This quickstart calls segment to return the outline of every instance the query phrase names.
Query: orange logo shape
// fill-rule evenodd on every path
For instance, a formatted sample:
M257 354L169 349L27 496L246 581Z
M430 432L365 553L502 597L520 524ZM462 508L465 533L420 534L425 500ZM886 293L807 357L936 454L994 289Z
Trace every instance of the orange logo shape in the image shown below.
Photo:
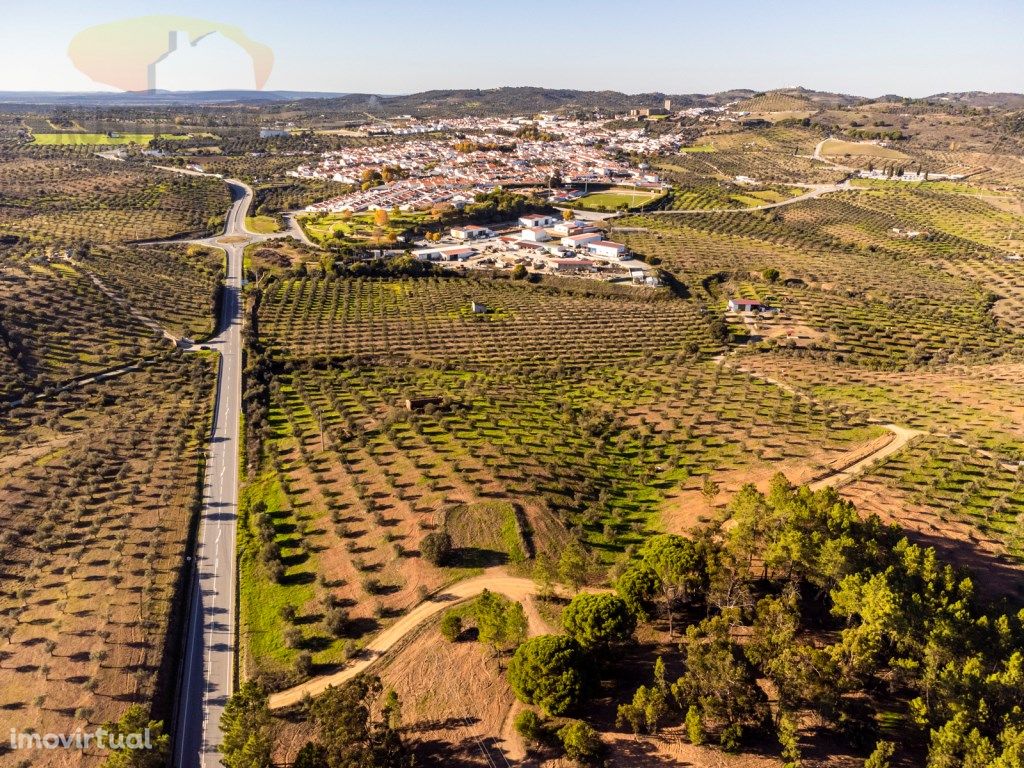
M247 52L252 60L254 77L257 89L263 88L273 68L274 54L268 46L252 40L239 27L200 19L168 15L155 15L124 20L92 27L81 32L71 41L68 51L70 59L77 68L95 81L127 91L156 90L156 65L176 49L176 33L183 32L188 35L189 43L194 46L207 36L217 33L234 42Z

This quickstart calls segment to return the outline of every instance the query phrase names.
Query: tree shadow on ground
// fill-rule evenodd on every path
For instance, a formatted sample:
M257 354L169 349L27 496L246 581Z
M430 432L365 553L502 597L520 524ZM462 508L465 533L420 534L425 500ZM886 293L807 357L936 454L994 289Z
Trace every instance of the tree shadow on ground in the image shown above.
M468 568L484 568L508 564L508 553L495 550L473 547L462 547L454 550L451 556L452 565Z

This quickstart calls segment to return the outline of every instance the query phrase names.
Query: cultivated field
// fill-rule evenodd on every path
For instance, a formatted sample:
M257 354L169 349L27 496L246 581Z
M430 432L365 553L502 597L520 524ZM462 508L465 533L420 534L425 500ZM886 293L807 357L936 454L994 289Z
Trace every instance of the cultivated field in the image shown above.
M766 383L718 366L707 358L722 348L692 302L645 289L606 289L599 295L565 280L552 287L463 278L364 280L307 278L271 282L260 299L260 340L279 363L268 389L268 410L257 426L265 445L261 468L247 492L248 544L244 545L243 617L247 669L277 683L297 679L291 668L304 650L323 668L338 664L370 634L446 581L484 566L524 564L538 555L554 558L574 538L586 543L596 566L606 565L666 523L697 512L681 510L674 494L683 489L698 490L706 474L787 464L813 478L850 449L874 440L882 432L837 410L826 411ZM427 563L421 551L425 535L448 530L457 550L444 569ZM338 606L349 623L332 636L321 623ZM471 297L488 305L489 314L477 317L467 310Z
M99 158L83 152L87 147L22 149L0 155L0 232L63 243L89 242L106 243L164 239L214 231L222 225L222 217L230 202L226 186L218 180L172 173Z
M177 642L176 595L190 523L199 498L206 436L209 428L215 367L209 358L171 355L137 371L3 412L0 424L1 561L0 616L3 644L0 650L0 727L65 733L118 719L128 703L138 702L168 716ZM99 764L98 755L86 755L61 764Z
M825 156L857 156L884 159L908 160L908 156L896 149L871 142L857 142L829 139L822 144L821 154Z
M72 133L33 133L33 139L34 143L41 146L73 146L80 145L105 146L135 144L147 147L154 138L154 134L130 133L120 133L106 134L74 132ZM157 137L163 140L181 140L188 137L167 134Z
M566 766L570 758L621 766L720 765L732 768L1003 765L1020 743L1019 660L1024 543L1024 163L1020 113L919 100L868 101L795 89L759 94L727 107L639 121L611 108L641 138L619 159L665 179L665 191L633 191L627 170L572 206L618 213L598 226L652 267L661 287L433 265L366 252L452 223L505 221L521 210L548 210L544 186L497 191L466 206L301 216L312 244L254 237L245 252L244 454L238 538L239 680L252 682L234 703L256 707L243 735L290 765L309 739L348 738L328 718L364 712L352 692L364 683L371 740L402 738L424 764ZM349 114L329 102L299 103L265 114L258 107L151 113L135 132L72 110L0 118L0 649L0 726L68 730L114 719L136 701L166 720L179 630L174 604L202 479L217 361L211 354L173 351L172 341L209 336L222 294L223 253L181 241L220 230L230 198L222 181L154 169L138 146L153 140L169 166L195 165L254 185L249 231L278 233L289 213L349 191L345 185L287 175L312 157L340 147L393 147L407 136L350 136L318 128L383 122L391 100ZM425 100L432 121L487 103L485 91ZM963 176L923 182L850 178L867 169ZM365 667L383 677L381 690L362 678L306 703L302 697ZM543 128L552 142L569 121L529 124L502 151ZM259 138L260 125L296 125L291 136ZM94 153L116 143L123 163ZM463 126L436 139L464 140ZM257 709L270 692L274 716Z

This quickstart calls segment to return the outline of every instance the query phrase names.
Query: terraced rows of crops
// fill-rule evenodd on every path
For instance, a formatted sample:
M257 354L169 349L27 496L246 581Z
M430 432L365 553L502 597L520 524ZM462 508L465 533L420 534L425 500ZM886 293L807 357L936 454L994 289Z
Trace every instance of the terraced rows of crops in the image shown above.
M867 371L849 366L824 366L809 362L754 355L743 358L743 368L793 387L820 403L861 412L864 417L896 421L921 431L923 437L868 471L843 491L867 513L875 512L910 529L953 555L960 562L974 564L1000 589L1010 588L1020 575L1003 568L1006 552L1024 558L1024 409L1018 392L1024 369L1020 363L970 366L945 366L905 373Z
M314 649L315 663L337 662L349 642L416 601L421 590L435 587L446 576L417 557L423 536L443 526L458 531L460 516L476 516L483 532L462 541L457 567L492 563L524 555L515 530L514 509L528 521L532 546L555 557L569 537L581 537L601 558L609 558L662 526L659 514L668 494L682 487L699 487L704 473L786 461L818 462L863 440L866 422L839 409L822 409L760 380L708 363L599 367L542 376L497 365L474 371L405 366L367 360L336 366L311 367L293 359L290 372L276 377L267 437L269 472L250 493L269 499L277 547L286 569L276 583L263 572L253 548L247 566L253 584L246 613L251 655L282 671L300 648ZM325 615L333 605L343 604L357 629L337 638L325 636L317 623L302 622L303 639L286 647L281 619L263 605L292 604L300 616ZM413 412L406 409L406 398L436 398L441 402ZM488 548L487 531L501 539Z
M176 584L182 567L189 520L198 499L205 436L210 424L215 366L210 358L167 356L143 370L0 413L0 560L5 578L0 583L0 728L22 728L28 719L42 732L68 733L118 719L128 702L152 705L154 690L173 691L170 662L174 655L164 653ZM168 712L169 701L157 702L159 711Z
M731 180L738 176L745 176L763 183L828 183L840 179L843 174L811 159L814 147L820 136L812 131L796 128L775 127L758 130L737 130L704 134L699 143L712 145L715 151L710 153L682 153L668 158L667 162L684 170L715 178Z
M927 363L962 362L995 359L1024 352L1024 338L998 327L988 312L988 305L976 296L974 302L949 302L939 305L926 297L906 296L895 302L865 297L851 297L804 288L775 287L770 291L763 291L762 299L782 308L787 316L774 322L785 324L790 319L827 334L829 341L813 345L832 361L849 361L876 368L897 367Z
M902 222L902 228L935 231L937 235L992 248L1014 247L1024 241L1024 218L996 208L978 195L966 194L950 194L932 191L927 184L912 190L901 188L899 183L894 183L895 188L874 189L846 196L852 206L885 215ZM855 214L851 219L855 224L858 218Z
M98 247L77 250L74 255L75 261L123 298L177 336L195 337L210 333L213 329L216 298L223 275L223 251L197 246L164 245L141 247Z
M909 518L919 518L920 526L940 541L962 539L951 527L966 528L970 546L995 552L1007 551L1018 556L1024 556L1024 466L955 439L927 436L909 448L890 458L848 490L851 495L861 494L873 486L882 485L896 492L909 508L903 514Z
M1018 190L1024 188L1024 166L1016 149L1008 145L1004 147L995 147L993 152L954 150L919 149L918 154L927 160L927 167L937 173L956 174L969 174L972 182L989 185L1005 185Z
M755 207L784 200L799 194L799 188L779 186L763 186L745 187L702 182L702 183L683 183L669 191L664 201L659 207L664 210L723 210Z
M37 257L27 262L0 262L0 396L4 399L27 388L41 388L79 376L130 362L155 352L161 345L151 330L137 320L122 306L103 293L85 271L55 258L51 260Z
M25 150L0 155L0 231L66 242L123 242L171 237L188 233L205 233L218 227L230 201L225 185L214 179L183 175L76 153L36 153Z
M890 372L868 371L851 366L823 367L812 362L752 354L743 358L743 367L759 374L781 380L814 398L859 411L878 419L892 419L920 430L951 435L1002 455L1011 460L1024 449L1024 407L1018 394L1024 367L1021 363L967 366L946 366L909 372Z
M718 347L694 305L657 292L588 297L580 293L490 279L355 280L308 277L277 282L268 287L260 309L260 333L272 348L297 356L400 356L420 361L467 365L511 364L547 367L557 360L563 365L599 365L644 357L715 351ZM475 301L486 305L487 314L473 314L470 304Z
M873 191L834 194L767 213L696 214L685 216L634 216L620 221L621 237L638 253L679 274L699 296L724 310L725 290L770 302L785 312L771 324L778 330L794 324L812 329L821 339L807 346L835 360L846 360L877 368L947 361L989 359L1023 351L1012 312L1021 299L1019 285L1024 268L1006 248L1015 241L1024 219L993 206L976 195L921 189L893 189L891 185ZM758 284L762 270L778 269L786 283L775 285ZM1007 298L993 312L994 291ZM717 287L723 279L730 284L721 292Z

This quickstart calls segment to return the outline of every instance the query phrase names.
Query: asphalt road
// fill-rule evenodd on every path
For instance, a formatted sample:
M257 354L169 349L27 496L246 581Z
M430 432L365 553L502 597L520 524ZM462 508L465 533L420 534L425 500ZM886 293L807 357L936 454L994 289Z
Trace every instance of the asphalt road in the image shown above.
M241 384L242 361L241 334L243 305L241 298L243 250L247 242L245 215L252 192L240 182L228 181L235 199L228 216L225 235L238 242L223 242L220 237L202 241L227 251L227 276L217 334L206 344L221 353L214 421L208 453L203 508L194 560L195 569L180 683L173 763L178 768L215 768L221 764L217 748L221 741L220 717L234 684L234 660L237 640L235 614L236 574L236 542L239 489Z

